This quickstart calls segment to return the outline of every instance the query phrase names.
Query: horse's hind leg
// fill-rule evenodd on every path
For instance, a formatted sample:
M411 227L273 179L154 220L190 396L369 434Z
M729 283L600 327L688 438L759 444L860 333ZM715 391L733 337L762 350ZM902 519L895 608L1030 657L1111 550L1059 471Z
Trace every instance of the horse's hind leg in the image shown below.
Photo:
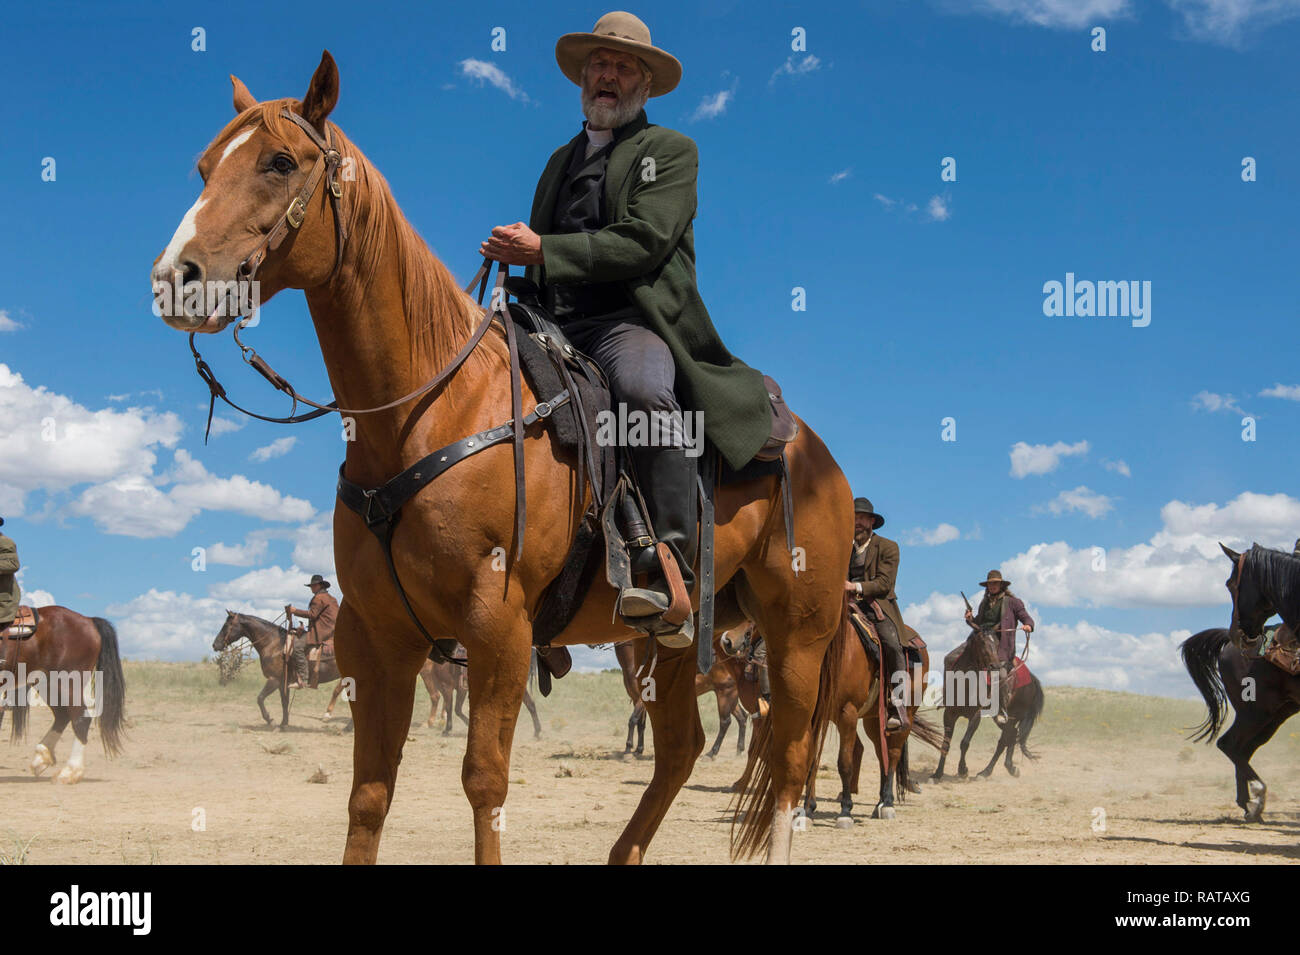
M524 706L528 711L532 719L534 730L534 739L540 739L542 735L542 729L535 702L529 693L525 690L523 700Z
M736 751L737 755L744 753L745 745L746 731L748 726L749 716L741 706L737 706L734 711L738 725L738 737Z
M453 697L454 691L452 687L448 686L442 690L442 704L445 716L445 724L442 736L449 736L452 731L454 719L454 714Z
M644 792L636 810L609 855L610 863L640 863L650 842L680 789L686 782L705 743L695 692L696 652L694 646L680 649L658 648L658 659L654 672L657 688L654 698L646 703L653 729L656 750L652 780Z
M75 784L84 778L84 756L91 719L90 715L85 715L83 707L68 707L75 738L72 745L71 753L67 762L56 778L57 782L65 784Z
M719 730L716 738L707 755L711 758L716 758L720 750L731 724L731 717L729 712L724 712L722 698L718 697L719 723Z
M351 707L355 731L353 753L353 780L348 806L349 825L343 859L345 863L375 863L383 827L391 801L404 744L410 725L417 675L429 649L420 636L406 634L404 641L394 633L385 634L382 640L346 602L340 608L336 631L336 656L341 674L354 680L355 694Z
M1237 793L1237 804L1243 809L1245 822L1260 822L1265 807L1267 792L1266 785L1249 763L1257 749L1270 740L1280 726L1300 709L1295 703L1290 702L1264 717L1254 708L1239 711L1232 725L1216 744L1233 763L1236 771Z
M978 775L983 778L991 776L993 769L1002 755L1005 748L1009 750L1014 742L1014 726L1008 724L1001 732L995 752L988 765Z

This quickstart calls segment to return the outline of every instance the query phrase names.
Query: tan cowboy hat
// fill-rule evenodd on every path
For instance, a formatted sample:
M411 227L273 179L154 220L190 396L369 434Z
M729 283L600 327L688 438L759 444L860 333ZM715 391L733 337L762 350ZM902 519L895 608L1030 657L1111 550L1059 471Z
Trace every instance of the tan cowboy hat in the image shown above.
M1004 589L1009 589L1010 581L1004 580L999 570L990 570L987 575L986 580L980 582L979 586L986 587L990 583L995 582L1004 583Z
M588 54L596 48L607 48L634 54L645 62L653 74L649 92L651 98L671 92L679 83L682 71L681 63L670 54L652 45L649 28L637 17L624 11L614 11L606 14L599 19L590 33L572 33L561 36L556 45L556 60L564 75L577 85L582 86L582 74Z

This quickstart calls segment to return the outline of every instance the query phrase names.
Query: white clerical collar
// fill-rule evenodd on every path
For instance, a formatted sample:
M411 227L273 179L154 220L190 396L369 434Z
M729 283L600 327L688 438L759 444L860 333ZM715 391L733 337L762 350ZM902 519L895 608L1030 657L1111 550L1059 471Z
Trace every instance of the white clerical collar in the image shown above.
M598 130L593 130L588 126L584 126L590 144L598 147L602 147L612 142L614 135L614 131L610 129Z

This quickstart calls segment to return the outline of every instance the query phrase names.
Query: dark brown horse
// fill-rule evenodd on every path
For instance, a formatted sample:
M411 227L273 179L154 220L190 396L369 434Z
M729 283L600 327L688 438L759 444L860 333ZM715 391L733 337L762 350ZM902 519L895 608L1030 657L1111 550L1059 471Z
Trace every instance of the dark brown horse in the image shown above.
M696 673L696 698L710 692L716 693L719 729L713 744L707 755L715 759L729 730L734 715L738 724L737 753L744 752L746 731L749 715L741 704L740 693L741 679L720 645L723 634L714 637L714 661L708 673ZM638 677L639 666L636 661L638 651L644 652L644 641L629 641L615 645L615 652L622 674L625 689L634 708L628 722L628 734L624 754L633 753L633 735L635 730L638 737L634 755L643 755L646 712L642 682L646 677Z
M957 775L963 777L968 774L967 751L986 709L995 714L998 705L997 692L985 678L986 669L996 666L996 654L990 637L976 634L946 657L943 712L944 729L939 761L932 779L937 781L943 779L946 760L957 721L964 718L969 723L960 745L960 756ZM1005 753L1006 769L1011 776L1020 775L1012 760L1017 744L1026 759L1038 758L1027 746L1027 739L1044 708L1044 693L1038 678L1031 674L1029 684L1015 691L1007 707L1007 721L1001 730L997 747L989 763L978 775L985 778L990 776L999 758Z
M859 719L866 737L873 743L880 770L879 797L872 814L872 818L895 819L895 793L901 802L906 792L920 792L910 775L908 742L913 735L938 749L940 744L938 729L916 714L922 699L929 666L928 649L920 648L920 665L906 675L906 684L896 691L902 692L908 723L899 729L881 736L879 667L875 658L869 655L855 632L841 647L839 694L833 699L831 723L836 727L839 741L837 766L841 780L840 817L851 817L853 805L852 794L857 793L864 748L856 730ZM810 817L816 810L815 782L818 758L809 772L805 810ZM905 626L904 641L909 642L918 636L915 630ZM894 692L893 687L886 687L884 692Z
M1184 641L1180 648L1184 664L1207 705L1208 717L1194 731L1193 740L1217 740L1217 746L1234 764L1236 783L1236 802L1243 811L1245 822L1260 822L1265 807L1267 786L1250 765L1252 757L1300 707L1300 678L1259 657L1247 657L1231 643L1228 629L1218 628L1201 631ZM1230 705L1235 714L1231 727L1219 737ZM1243 692L1248 684L1254 689L1252 693Z
M75 736L70 757L55 779L63 783L76 783L84 777L84 753L92 718L96 718L104 751L109 758L121 752L125 715L125 682L119 655L116 631L110 622L102 618L89 618L59 605L39 608L39 622L35 633L26 640L0 639L0 722L6 707L13 711L12 739L16 742L24 735L31 695L48 703L54 715L54 723L37 746L29 769L37 776L55 764L55 746L70 722ZM27 686L37 686L37 694L29 694Z
M197 162L204 190L153 267L154 290L165 322L182 331L218 332L231 322L219 307L254 269L262 303L284 288L304 289L336 401L350 427L343 476L363 488L377 488L430 453L511 420L515 414L506 337L497 323L478 338L484 315L407 222L380 173L329 118L338 100L340 74L326 52L302 98L259 102L235 79L234 116ZM529 673L533 620L547 587L559 574L588 504L590 488L577 480L577 457L559 446L549 426L528 427L520 447L501 443L465 459L404 505L392 541L392 557L419 628L397 596L383 545L355 511L335 507L335 564L344 599L335 631L339 666L356 681L354 770L344 862L375 862L407 734L415 680L430 650L422 632L455 637L470 651L470 726L461 780L472 810L477 862L499 863L512 739ZM728 484L716 492L714 557L718 631L755 619L767 638L772 679L771 792L762 820L751 814L771 862L789 861L793 819L815 740L814 709L822 660L841 620L840 595L852 537L852 496L846 479L813 429L804 424L785 452L798 539L793 553L786 546L781 483L774 474ZM695 698L695 650L660 648L656 674L658 693L647 705L656 740L654 776L608 859L639 863L705 744ZM593 645L627 639L614 611L616 591L600 582L553 645ZM325 139L342 157L340 174L323 180ZM523 461L525 512L514 491L514 461ZM536 395L525 380L521 407L526 412L551 395ZM213 293L184 297L178 311L168 304L181 286ZM520 513L527 514L522 537L515 530ZM521 554L501 566L497 554Z

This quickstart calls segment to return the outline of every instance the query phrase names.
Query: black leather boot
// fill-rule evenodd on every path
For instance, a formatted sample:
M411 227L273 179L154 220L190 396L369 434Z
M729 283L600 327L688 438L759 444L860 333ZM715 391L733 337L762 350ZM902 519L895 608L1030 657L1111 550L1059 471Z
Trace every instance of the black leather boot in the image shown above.
M680 448L643 447L630 450L657 541L667 545L677 563L688 595L693 591L695 580L693 567L698 547L697 507L698 503L697 460ZM619 612L623 617L633 619L657 616L667 610L671 602L669 588L650 547L634 556L634 569L650 568L648 587L625 589L620 596ZM662 645L672 648L689 646L694 641L693 615L689 614L680 629L664 624L665 632L655 634Z
M899 641L891 620L886 619L876 623L877 633L881 640L884 659L884 673L881 680L882 690L886 695L887 731L894 732L904 728L909 724L906 705L901 706L895 702L895 694L901 689L896 682L896 674L900 673L904 674L905 686L908 675L908 664L906 654ZM905 694L910 689L903 689Z

